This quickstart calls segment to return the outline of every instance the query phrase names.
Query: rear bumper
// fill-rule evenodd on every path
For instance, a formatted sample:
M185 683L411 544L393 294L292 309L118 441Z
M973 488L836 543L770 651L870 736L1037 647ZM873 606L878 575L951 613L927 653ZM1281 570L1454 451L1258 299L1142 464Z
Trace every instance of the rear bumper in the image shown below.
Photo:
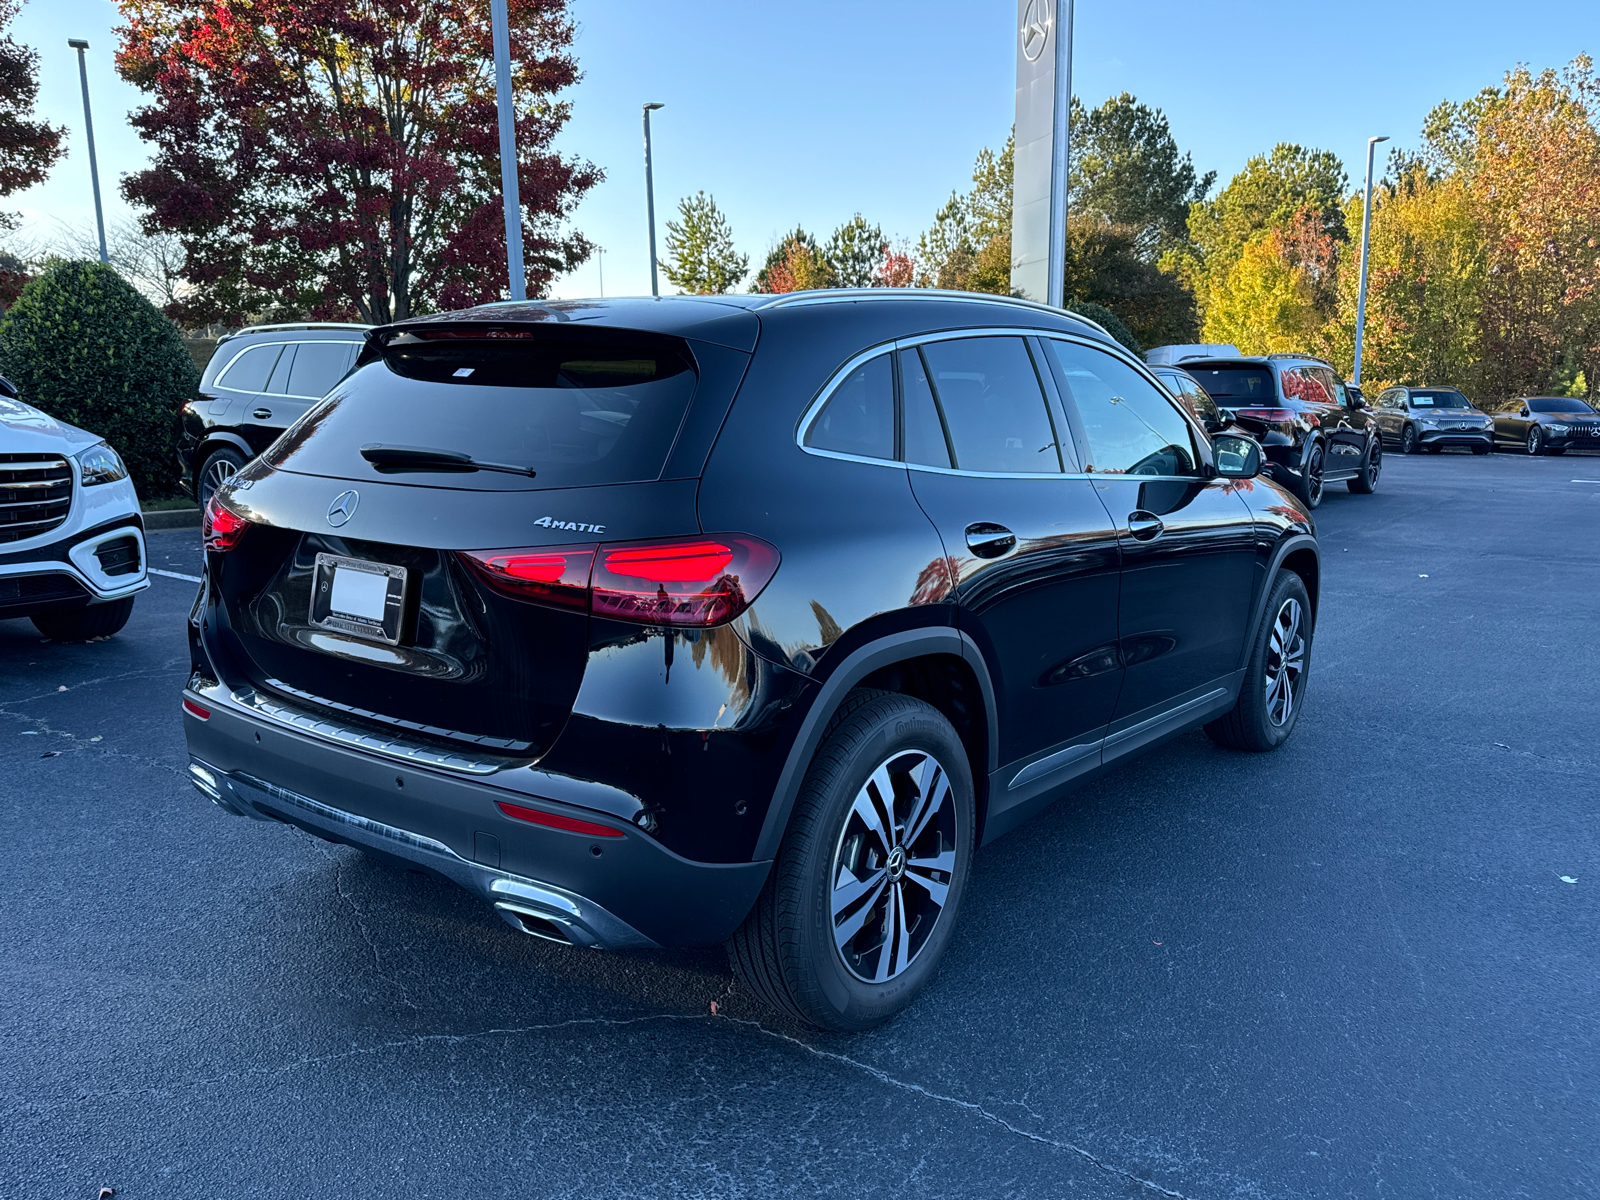
M508 765L486 774L415 762L300 731L237 702L223 685L200 685L183 693L211 714L205 720L184 712L192 783L223 809L236 815L283 821L315 834L440 874L484 899L518 930L580 946L608 948L714 944L723 940L743 921L765 881L771 863L707 864L683 859L619 816L530 792L528 767ZM533 824L503 814L497 800L609 828L608 838ZM548 790L582 795L585 782L544 776Z

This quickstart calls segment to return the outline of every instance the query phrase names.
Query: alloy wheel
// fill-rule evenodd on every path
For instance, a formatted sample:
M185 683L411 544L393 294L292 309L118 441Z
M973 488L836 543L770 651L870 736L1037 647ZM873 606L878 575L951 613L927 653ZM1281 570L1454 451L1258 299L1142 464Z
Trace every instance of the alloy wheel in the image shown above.
M1284 601L1274 618L1269 638L1263 682L1268 720L1276 727L1284 726L1294 714L1305 664L1305 641L1302 629L1303 609L1298 599L1291 597Z
M1407 426L1402 433L1402 437L1401 452L1407 455L1414 454L1416 446L1416 435L1413 427Z
M1320 446L1313 448L1311 457L1305 468L1305 482L1308 507L1314 508L1320 503L1323 489L1323 452Z
M1369 453L1366 469L1368 487L1375 489L1381 472L1382 464L1382 442L1380 438L1374 440Z
M201 483L201 501L202 505L209 501L211 495L228 481L237 471L236 465L224 457L216 456L208 463L203 472Z
M1527 451L1530 456L1537 456L1541 454L1542 450L1542 437L1540 429L1536 427L1529 431L1527 442Z
M837 840L830 872L830 911L835 943L846 970L865 983L886 983L904 972L925 946L944 910L956 862L956 815L948 773L931 753L907 750L881 763L858 793Z

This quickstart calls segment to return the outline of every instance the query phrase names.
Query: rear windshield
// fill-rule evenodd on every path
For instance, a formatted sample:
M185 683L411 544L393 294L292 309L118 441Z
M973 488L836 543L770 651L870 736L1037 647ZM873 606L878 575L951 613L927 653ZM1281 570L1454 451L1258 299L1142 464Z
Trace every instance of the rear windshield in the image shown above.
M1275 403L1277 399L1272 372L1269 368L1252 364L1229 366L1206 367L1186 364L1185 368L1214 400L1220 403L1237 405L1250 402Z
M1564 398L1536 398L1526 401L1530 411L1538 413L1575 413L1590 414L1595 411L1579 399Z
M1411 391L1410 396L1411 407L1464 409L1472 407L1463 395L1454 391Z
M697 384L691 356L681 342L632 333L620 337L601 331L491 338L430 331L427 340L405 334L346 379L307 420L294 427L270 457L286 470L360 478L374 470L359 454L363 444L395 445L467 455L477 461L533 468L535 488L568 487L654 480L660 476ZM516 476L405 469L406 482L449 486L515 487Z

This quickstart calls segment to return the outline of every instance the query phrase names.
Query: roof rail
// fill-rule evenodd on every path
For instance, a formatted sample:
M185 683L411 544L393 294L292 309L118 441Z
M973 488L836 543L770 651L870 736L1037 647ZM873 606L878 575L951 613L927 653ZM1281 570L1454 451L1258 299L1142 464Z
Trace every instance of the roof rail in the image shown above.
M1108 331L1096 321L1072 310L1060 308L1018 297L988 293L932 288L870 287L819 289L778 294L767 300L751 304L753 309L767 309L870 300L940 299L994 304L1049 313L1082 322L1110 336Z
M1330 367L1334 365L1325 358L1307 353L1283 352L1275 352L1267 355L1267 359L1301 359L1319 363Z
M275 323L244 326L231 331L224 336L233 337L248 333L311 330L327 329L332 330L367 330L375 327L367 323L305 321L301 322Z

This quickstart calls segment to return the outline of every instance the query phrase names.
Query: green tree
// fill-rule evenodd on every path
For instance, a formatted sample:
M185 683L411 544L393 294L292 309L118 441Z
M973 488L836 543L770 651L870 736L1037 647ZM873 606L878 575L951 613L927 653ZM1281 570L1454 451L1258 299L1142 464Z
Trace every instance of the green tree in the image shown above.
M783 237L769 252L752 285L751 291L758 293L780 293L832 286L832 269L813 235L798 226Z
M888 249L888 241L878 225L868 223L862 215L858 213L834 231L822 253L831 268L837 287L869 287L873 285L875 272L881 267Z
M722 294L741 283L748 272L749 257L736 251L729 223L712 198L700 191L693 197L686 197L679 202L679 219L667 221L666 245L669 259L661 264L668 281L682 292L694 294Z
M1074 217L1069 214L1067 244L1066 291L1071 300L1100 306L1116 314L1136 342L1146 346L1194 341L1196 326L1196 309L1193 295L1175 275L1162 271L1140 252L1140 230L1133 226L1110 224L1095 216Z
M1186 243L1190 206L1204 198L1215 180L1215 172L1197 175L1190 154L1181 154L1164 114L1124 92L1090 111L1073 97L1070 113L1069 213L1098 216L1108 224L1132 228L1139 253L1153 261L1161 252Z
M199 375L175 325L111 267L89 262L56 260L27 285L0 322L0 372L16 382L24 400L50 414L102 436L121 454L141 495L162 497L174 492L178 477L174 437L178 410L194 393Z

